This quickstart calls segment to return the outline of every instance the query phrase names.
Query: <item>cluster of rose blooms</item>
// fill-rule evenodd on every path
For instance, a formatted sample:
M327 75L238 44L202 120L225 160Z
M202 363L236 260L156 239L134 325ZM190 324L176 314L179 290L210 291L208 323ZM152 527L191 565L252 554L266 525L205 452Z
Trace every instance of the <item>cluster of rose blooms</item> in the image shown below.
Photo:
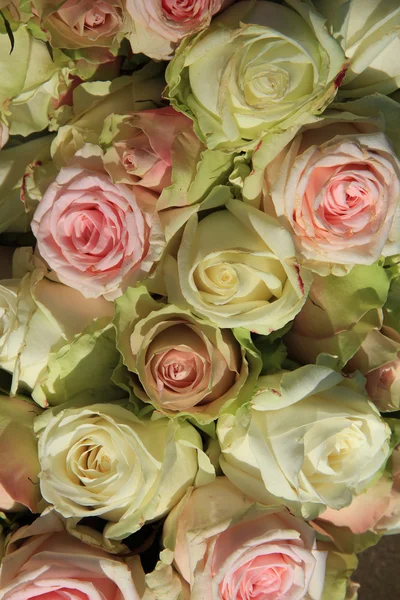
M355 600L359 585L350 579L357 565L357 553L377 543L382 535L400 533L400 85L400 8L398 0L247 0L0 0L0 511L0 600L64 599L79 600Z

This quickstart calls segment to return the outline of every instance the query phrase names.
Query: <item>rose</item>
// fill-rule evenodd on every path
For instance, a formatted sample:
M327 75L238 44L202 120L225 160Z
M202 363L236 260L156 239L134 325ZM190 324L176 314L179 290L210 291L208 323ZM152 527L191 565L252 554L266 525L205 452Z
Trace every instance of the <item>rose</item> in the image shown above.
M178 208L185 212L186 207L196 205L210 198L214 199L223 190L227 190L228 176L233 167L233 157L225 153L207 149L194 133L192 121L171 107L165 107L152 110L143 110L126 114L113 114L106 119L99 139L102 146L108 148L104 157L105 167L115 183L143 186L153 191L157 200L157 210L162 211L160 215L167 240L174 234L180 220Z
M29 600L34 597L45 596L79 598L83 600L96 600L100 598L117 598L121 600L139 600L141 596L139 592L144 586L144 575L138 557L121 557L110 554L98 547L89 546L67 533L60 519L53 510L45 513L30 525L21 528L14 532L7 547L7 551L0 570L0 600Z
M129 288L125 294L116 301L115 317L114 321L117 333L117 345L132 376L135 395L146 402L150 402L160 411L171 416L183 412L202 422L209 422L216 418L221 411L243 400L252 390L261 368L261 361L250 340L237 332L235 337L231 331L222 331L210 322L196 317L188 311L154 301L144 288ZM238 342L241 338L247 349Z
M14 394L20 389L31 391L35 386L48 362L50 354L72 340L76 334L80 333L95 319L103 317L110 318L113 312L112 304L101 298L93 300L84 298L78 291L46 278L46 271L41 261L33 260L28 249L19 249L14 255L15 279L0 281L0 367L13 374L11 390Z
M393 60L400 48L398 33L398 28L400 24L400 12L397 0L378 0L367 5L361 0L342 0L334 5L330 0L315 0L314 5L328 20L328 27L333 34L340 42L350 60L349 68L340 88L340 93L347 97L360 97L377 92L388 94L396 90L400 85L400 69L397 62Z
M398 445L392 454L392 479L385 475L383 476L363 493L355 497L350 505L339 510L328 509L320 515L319 520L328 522L339 527L347 527L356 535L371 531L375 533L394 534L400 532L400 448ZM323 529L325 523L321 523Z
M122 539L139 529L145 522L162 517L180 500L188 486L193 484L199 471L198 452L201 456L202 465L208 464L211 476L213 471L202 450L201 437L189 423L180 424L165 418L156 420L140 419L128 410L116 404L104 403L73 408L49 409L35 423L39 436L40 486L43 497L64 517L86 517L99 516L108 521L104 534L106 538Z
M118 117L114 115L109 127L117 128L118 132L113 138L113 145L106 153L104 157L104 164L111 177L116 182L143 186L160 194L163 189L172 184L172 151L173 145L178 135L183 132L190 136L191 141L196 144L196 137L193 131L192 123L186 116L179 113L169 106L159 109L142 111Z
M190 587L190 599L197 600L201 598L227 600L262 597L268 599L283 597L289 599L308 598L314 600L322 598L325 571L326 553L317 551L314 531L304 522L291 515L283 507L257 505L247 498L224 477L218 477L215 482L196 490L190 489L183 500L170 513L164 525L164 544L173 551L174 564Z
M41 22L41 27L47 31L52 47L59 48L75 49L93 47L110 47L117 46L117 38L123 27L123 7L120 0L99 0L95 5L89 0L65 0L60 3L35 2Z
M171 58L178 43L185 37L209 26L212 17L234 0L188 0L183 2L179 0L127 0L126 9L133 21L133 31L129 38L134 53L143 53L155 59L167 60Z
M315 275L306 303L295 319L292 327L285 337L289 357L303 364L316 362L319 354L330 354L336 358L338 368L342 369L357 352L369 334L382 326L382 308L386 301L389 288L389 280L383 267L377 264L369 266L356 266L346 275L342 277L331 275L324 277Z
M229 200L225 209L208 215L199 221L197 215L192 216L185 226L175 265L172 257L165 266L169 302L179 305L185 303L198 313L224 328L243 327L257 333L267 334L284 326L298 313L305 301L311 281L309 272L299 267L294 256L294 247L289 234L276 220L237 200Z
M0 93L0 119L9 125L11 135L27 135L44 129L48 126L50 118L54 115L53 103L57 101L64 90L70 85L69 76L74 65L67 56L59 50L55 50L52 58L49 53L45 43L34 38L25 25L21 25L14 33L14 43L18 50L18 57L14 52L10 55L10 41L7 33L0 34L0 67L3 77ZM53 126L57 127L55 118ZM40 63L40 70L36 67Z
M314 518L327 507L338 509L350 504L354 495L361 493L384 466L389 454L390 429L363 393L362 382L344 378L337 372L323 366L309 365L290 372L283 372L260 378L259 387L250 405L241 409L234 415L222 415L218 422L217 430L222 452L220 464L225 475L237 486L259 502L269 503L276 498L305 518Z
M99 147L87 144L59 174L44 195L34 215L31 227L36 238L39 252L63 283L80 290L84 296L94 298L102 295L108 299L113 299L122 293L124 289L147 276L161 252L163 245L163 238L155 212L153 197L146 189L137 187L134 192L124 184L113 184L103 167L102 152Z
M236 150L254 146L262 132L279 133L307 121L311 115L323 110L335 96L344 61L344 55L338 43L328 34L322 18L312 8L297 0L287 0L290 8L272 2L260 1L254 3L240 2L229 8L217 18L207 31L182 43L167 69L167 93L172 105L194 119L196 132L209 148Z
M33 512L38 512L38 507L41 497L38 481L38 475L40 467L37 455L37 443L33 429L33 420L41 411L38 407L18 397L12 398L0 394L0 451L2 458L0 465L0 510L17 511L27 507Z
M152 63L135 72L130 76L117 77L113 74L107 77L112 81L86 81L77 87L72 94L72 115L69 123L59 128L52 145L52 159L58 169L66 165L76 152L82 148L85 143L98 143L103 128L112 118L113 114L125 114L131 111L135 111L155 108L160 100L162 90L165 84L164 78L160 76L160 66Z
M346 368L349 373L357 369L366 376L366 390L370 398L381 412L397 411L400 406L400 336L396 331L384 326L380 331L375 329L370 332Z
M266 148L258 147L258 153L265 153L265 161L269 161L264 171L265 181L264 208L270 215L273 210L292 234L298 253L305 265L324 275L328 273L341 274L356 264L373 264L382 254L386 256L399 252L397 227L400 193L400 164L391 145L390 139L377 130L372 121L357 115L357 103L346 105L347 113L335 112L311 125L305 125L271 162L271 145L265 140ZM253 160L259 165L263 159L256 155Z

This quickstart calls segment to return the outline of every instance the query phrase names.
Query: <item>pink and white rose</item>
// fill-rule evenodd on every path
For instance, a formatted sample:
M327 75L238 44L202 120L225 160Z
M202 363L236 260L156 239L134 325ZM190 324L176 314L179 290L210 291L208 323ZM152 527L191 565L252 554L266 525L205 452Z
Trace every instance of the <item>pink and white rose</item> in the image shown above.
M155 59L168 59L172 57L174 49L183 38L207 27L214 15L230 4L234 0L126 0L126 8L133 21L133 32L130 38L132 48L135 53L143 53Z
M400 533L400 446L392 452L392 479L384 475L364 493L355 497L350 505L339 510L328 509L318 517L323 521L327 521L339 527L347 527L355 534L360 534L370 531L377 533L393 534Z
M102 295L107 299L111 300L120 295L128 285L132 285L146 277L161 254L164 243L163 235L155 212L154 199L151 193L143 187L136 187L134 191L124 184L114 184L104 169L101 148L87 144L74 157L67 167L62 168L56 179L46 191L33 217L32 230L37 239L38 249L42 257L63 283L79 290L85 297L98 297Z
M324 584L326 552L317 551L315 533L307 524L280 507L257 505L247 498L224 477L218 477L215 482L194 490L190 489L183 500L169 515L164 525L164 544L174 552L174 564L185 581L190 584L191 600L246 600L255 599L276 600L281 597L290 600L316 600L322 598Z
M11 398L0 394L0 455L2 459L0 463L0 510L7 511L18 511L27 507L33 512L38 512L38 505L41 499L38 476L40 469L38 457L37 441L33 428L34 418L42 412L38 407L18 397Z
M104 160L105 167L115 182L142 186L154 191L158 196L172 181L172 161L174 141L183 131L193 139L193 144L196 144L197 140L193 130L192 120L170 107L159 108L159 109L137 112L122 116L116 115L111 116L111 128L114 121L119 131L112 141L112 145L105 155Z
M396 254L399 248L398 228L400 189L400 165L389 139L383 133L371 130L371 125L345 122L328 119L304 127L279 153L265 168L264 210L269 213L274 212L292 234L298 253L306 265L323 275L331 273L342 276L355 264L370 265L382 255Z
M123 22L123 6L121 0L100 0L94 3L90 0L68 0L63 2L47 5L47 2L42 3L38 12L42 19L42 27L48 32L52 46L59 48L76 49L96 46L101 47L111 47L118 33L122 30ZM54 10L58 3L58 9Z
M125 558L109 554L100 548L88 545L67 533L61 520L54 511L49 511L34 521L32 525L22 527L13 534L7 547L0 571L0 600L30 600L34 598L66 598L84 600L114 599L119 600L140 600L144 586L144 575L138 558Z

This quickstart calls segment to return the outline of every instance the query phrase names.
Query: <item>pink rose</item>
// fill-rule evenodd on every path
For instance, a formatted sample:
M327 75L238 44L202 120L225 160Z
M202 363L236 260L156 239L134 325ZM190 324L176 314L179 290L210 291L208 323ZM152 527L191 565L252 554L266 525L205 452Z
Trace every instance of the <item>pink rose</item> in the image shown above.
M154 191L159 195L172 181L172 158L174 143L178 135L183 132L192 137L194 145L197 141L193 129L192 120L170 107L163 108L132 113L121 118L117 116L118 121L118 134L114 137L112 146L105 154L104 163L108 172L116 182L143 186Z
M355 534L360 534L370 531L377 533L400 533L400 446L396 447L392 454L392 479L384 475L364 493L355 497L350 505L339 510L328 509L319 516L319 520L329 522L339 527L347 527Z
M126 559L108 553L99 548L90 546L67 533L60 519L54 511L46 512L31 525L23 527L12 535L0 571L0 600L27 600L43 598L66 598L80 600L139 600L140 596L136 587L143 586L144 575L138 562L138 558Z
M187 36L207 27L210 23L212 17L233 2L233 0L126 0L126 8L133 21L134 29L130 39L132 47L134 53L143 53L153 58L160 59L168 59L172 57L175 48L181 39Z
M393 255L400 250L397 227L400 193L400 165L389 140L383 133L371 131L357 123L334 122L328 119L305 127L268 165L265 170L266 191L264 208L267 212L274 211L293 236L298 251L306 265L323 275L330 273L341 275L348 271L354 264L370 265L382 255Z
M32 230L37 239L38 249L42 257L63 283L77 289L86 297L104 297L111 300L120 295L127 286L132 285L146 277L161 253L164 241L155 211L153 195L142 187L136 187L134 191L124 184L114 184L104 170L100 148L88 144L76 154L68 165L61 169L56 179L48 188L38 206L32 222Z
M315 532L304 522L280 507L268 507L255 504L247 498L224 477L220 477L212 484L188 491L186 496L167 518L164 528L165 540L174 542L174 563L183 578L191 585L191 600L245 600L256 599L277 600L282 597L288 600L315 600L321 598L324 584L326 553L316 550Z
M65 2L55 3L55 7L59 6L58 10L54 11L44 1L45 15L42 21L42 27L49 33L52 46L71 49L97 46L102 47L108 47L112 45L123 24L123 8L121 0L99 0L95 3L91 0L68 0Z
M33 429L34 418L42 412L38 407L18 397L11 398L0 394L0 412L1 416L0 433L0 454L1 458L0 465L0 510L11 511L18 511L25 507L29 508L32 512L38 512L38 504L41 498L38 475L40 470L38 458L37 441Z

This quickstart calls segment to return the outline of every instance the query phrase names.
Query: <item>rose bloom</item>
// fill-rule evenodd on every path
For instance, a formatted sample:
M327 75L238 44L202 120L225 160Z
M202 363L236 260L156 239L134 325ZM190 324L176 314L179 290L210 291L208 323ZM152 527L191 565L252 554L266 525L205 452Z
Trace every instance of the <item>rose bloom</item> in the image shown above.
M77 289L86 297L98 297L102 295L107 299L114 299L127 287L146 277L160 254L163 246L163 237L155 211L153 196L144 188L138 187L133 191L124 184L114 184L104 171L100 148L88 144L78 152L67 166L60 171L56 179L47 189L34 215L31 227L36 238L39 252L63 283Z
M221 330L209 321L198 318L191 313L172 305L166 305L153 300L145 288L129 288L125 294L116 301L115 324L117 331L117 344L126 365L132 374L135 394L142 400L152 402L156 408L168 414L173 414L177 411L184 411L194 416L198 416L210 421L217 417L220 410L237 399L249 377L249 357L230 330Z
M202 449L201 437L189 423L177 423L165 418L157 420L140 419L128 410L116 404L105 403L77 408L45 411L43 419L36 419L35 428L39 434L40 487L43 496L65 518L99 516L109 522L104 533L106 538L121 539L138 530L145 522L162 517L180 500L188 486L194 483L198 470L198 454Z
M90 0L68 0L61 3L56 11L47 10L42 21L42 27L50 34L52 46L62 48L72 49L96 46L103 46L108 47L112 45L123 24L123 7L120 0L100 0L94 3ZM48 9L45 2L44 7Z
M291 515L283 507L257 505L248 499L224 477L218 477L215 482L194 490L190 488L182 502L171 511L164 525L164 542L174 553L174 564L185 581L190 584L192 600L246 600L251 598L299 600L303 598L310 600L321 600L324 585L326 552L317 551L315 533L307 523Z
M290 372L283 372L259 378L258 388L250 404L242 408L234 415L223 414L218 421L217 431L222 453L220 464L225 475L238 487L254 499L265 504L279 501L304 518L315 518L328 506L337 510L350 504L354 496L365 490L390 456L390 429L363 391L363 381L359 382L343 377L337 372L323 366L309 365Z
M350 505L340 510L327 509L319 517L317 524L323 528L323 521L327 521L339 527L347 527L356 535L371 531L375 533L395 534L400 532L400 446L392 452L392 480L385 474L362 494L355 497Z
M114 182L123 183L130 185L139 185L154 191L159 195L163 189L171 184L172 168L172 155L174 143L178 135L184 132L196 142L191 119L169 107L152 110L147 110L123 116L118 124L118 134L112 139L112 146L106 153L104 157L104 164Z
M267 334L282 327L295 317L304 304L311 282L310 272L300 268L295 258L295 249L289 233L274 219L239 200L228 200L224 209L210 214L199 220L196 214L186 224L178 251L176 264L169 256L164 269L169 302L179 305L185 304L193 310L223 328L243 327L255 333Z
M166 78L168 85L166 92L172 104L194 119L196 135L210 148L227 151L256 147L262 134L279 134L308 121L312 115L321 112L334 98L345 64L344 54L338 43L329 35L322 18L308 3L292 0L284 5L263 0L255 2L239 1L219 15L203 35L195 36L179 46L175 56L167 67Z
M53 510L45 513L30 525L22 527L12 534L0 571L0 600L31 600L35 598L71 598L82 600L114 599L119 600L140 600L141 594L137 591L144 588L144 576L138 557L128 558L112 555L99 548L88 545L67 533L58 515Z
M399 62L395 59L400 51L400 41L398 31L400 24L400 13L398 0L376 0L365 2L365 0L340 0L336 2L329 0L314 0L314 5L327 19L327 26L332 33L340 42L350 60L349 67L340 89L340 94L349 98L356 98L366 96L377 92L385 94L389 94L400 87L400 69Z
M264 209L269 213L272 206L278 217L291 233L298 251L306 265L324 275L330 272L341 275L354 264L370 265L382 255L392 255L400 250L397 227L400 193L400 165L389 139L382 133L369 132L367 127L357 123L334 122L328 118L312 126L305 126L301 131L268 165L265 170L266 191L264 198Z
M0 511L20 511L26 506L33 512L38 512L38 504L41 498L40 490L38 484L38 476L40 468L38 457L37 442L33 428L34 418L42 412L37 406L18 397L11 397L0 395L0 412L1 416L0 439L0 455L2 459L0 463Z
M171 58L178 43L185 37L209 26L212 16L233 2L232 0L126 0L126 9L133 21L133 32L130 37L133 53L143 53L153 58L167 60Z

